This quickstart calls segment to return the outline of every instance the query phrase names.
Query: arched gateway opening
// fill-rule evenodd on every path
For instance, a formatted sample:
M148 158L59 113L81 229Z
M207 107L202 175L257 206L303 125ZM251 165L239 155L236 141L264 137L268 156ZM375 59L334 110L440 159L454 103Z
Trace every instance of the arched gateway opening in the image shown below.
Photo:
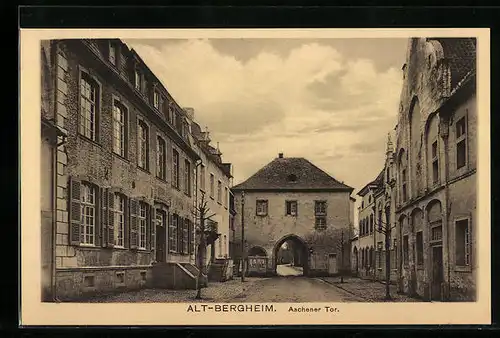
M274 273L279 276L307 276L309 272L308 258L309 254L307 243L299 237L295 235L289 235L280 239L275 245L273 251L273 263Z

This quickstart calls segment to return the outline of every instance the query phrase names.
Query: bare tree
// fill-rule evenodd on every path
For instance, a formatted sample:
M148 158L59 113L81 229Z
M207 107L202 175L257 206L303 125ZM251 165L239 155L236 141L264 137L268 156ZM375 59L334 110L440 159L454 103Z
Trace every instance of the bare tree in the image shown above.
M378 219L375 217L374 224L375 231L384 235L385 243L385 277L386 291L385 300L391 300L392 298L390 294L390 250L391 232L396 226L392 226L390 223L390 217L389 210L387 207L385 210L386 223L382 221L382 212L380 211Z
M211 219L215 214L207 216L210 210L207 205L207 201L205 199L205 195L202 191L201 199L195 209L195 219L199 219L199 223L196 229L198 241L197 250L197 266L198 270L197 285L197 290L196 299L201 299L201 292L203 275L207 275L205 260L205 256L206 252L207 244L213 245L214 240L213 239L213 233L214 231L213 226L206 225L206 221Z

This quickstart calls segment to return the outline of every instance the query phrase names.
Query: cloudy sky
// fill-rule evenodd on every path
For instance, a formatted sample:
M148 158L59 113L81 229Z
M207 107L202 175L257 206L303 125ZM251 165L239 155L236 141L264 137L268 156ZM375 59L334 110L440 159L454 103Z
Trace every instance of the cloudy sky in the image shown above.
M376 177L383 165L387 133L395 127L402 80L401 68L405 60L407 39L217 39L165 40L124 40L128 45L136 50L181 106L195 108L195 118L202 127L208 127L214 144L219 141L224 161L234 163L234 185L242 181L283 152L286 157L305 157L337 179L353 187L357 190Z

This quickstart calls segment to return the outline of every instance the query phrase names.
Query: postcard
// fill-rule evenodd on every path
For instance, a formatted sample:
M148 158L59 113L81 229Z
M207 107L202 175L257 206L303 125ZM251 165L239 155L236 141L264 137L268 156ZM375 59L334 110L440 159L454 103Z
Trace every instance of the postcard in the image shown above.
M21 325L256 325L491 324L489 112L490 72L489 29L404 29L328 29L110 30L22 29L20 37L21 169Z

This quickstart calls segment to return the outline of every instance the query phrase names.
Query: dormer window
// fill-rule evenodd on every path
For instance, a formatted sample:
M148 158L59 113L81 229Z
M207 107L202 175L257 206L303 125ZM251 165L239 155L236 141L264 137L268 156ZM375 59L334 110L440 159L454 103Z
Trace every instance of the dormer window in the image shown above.
M154 96L153 103L155 108L158 109L160 108L160 93L156 90L154 90Z
M297 180L297 176L295 174L292 174L288 175L288 181L291 182L296 182Z
M141 75L139 70L137 69L135 69L135 89L139 91L141 90Z
M114 43L111 42L109 46L109 60L112 64L116 66L117 55L116 52L116 48L114 44Z

